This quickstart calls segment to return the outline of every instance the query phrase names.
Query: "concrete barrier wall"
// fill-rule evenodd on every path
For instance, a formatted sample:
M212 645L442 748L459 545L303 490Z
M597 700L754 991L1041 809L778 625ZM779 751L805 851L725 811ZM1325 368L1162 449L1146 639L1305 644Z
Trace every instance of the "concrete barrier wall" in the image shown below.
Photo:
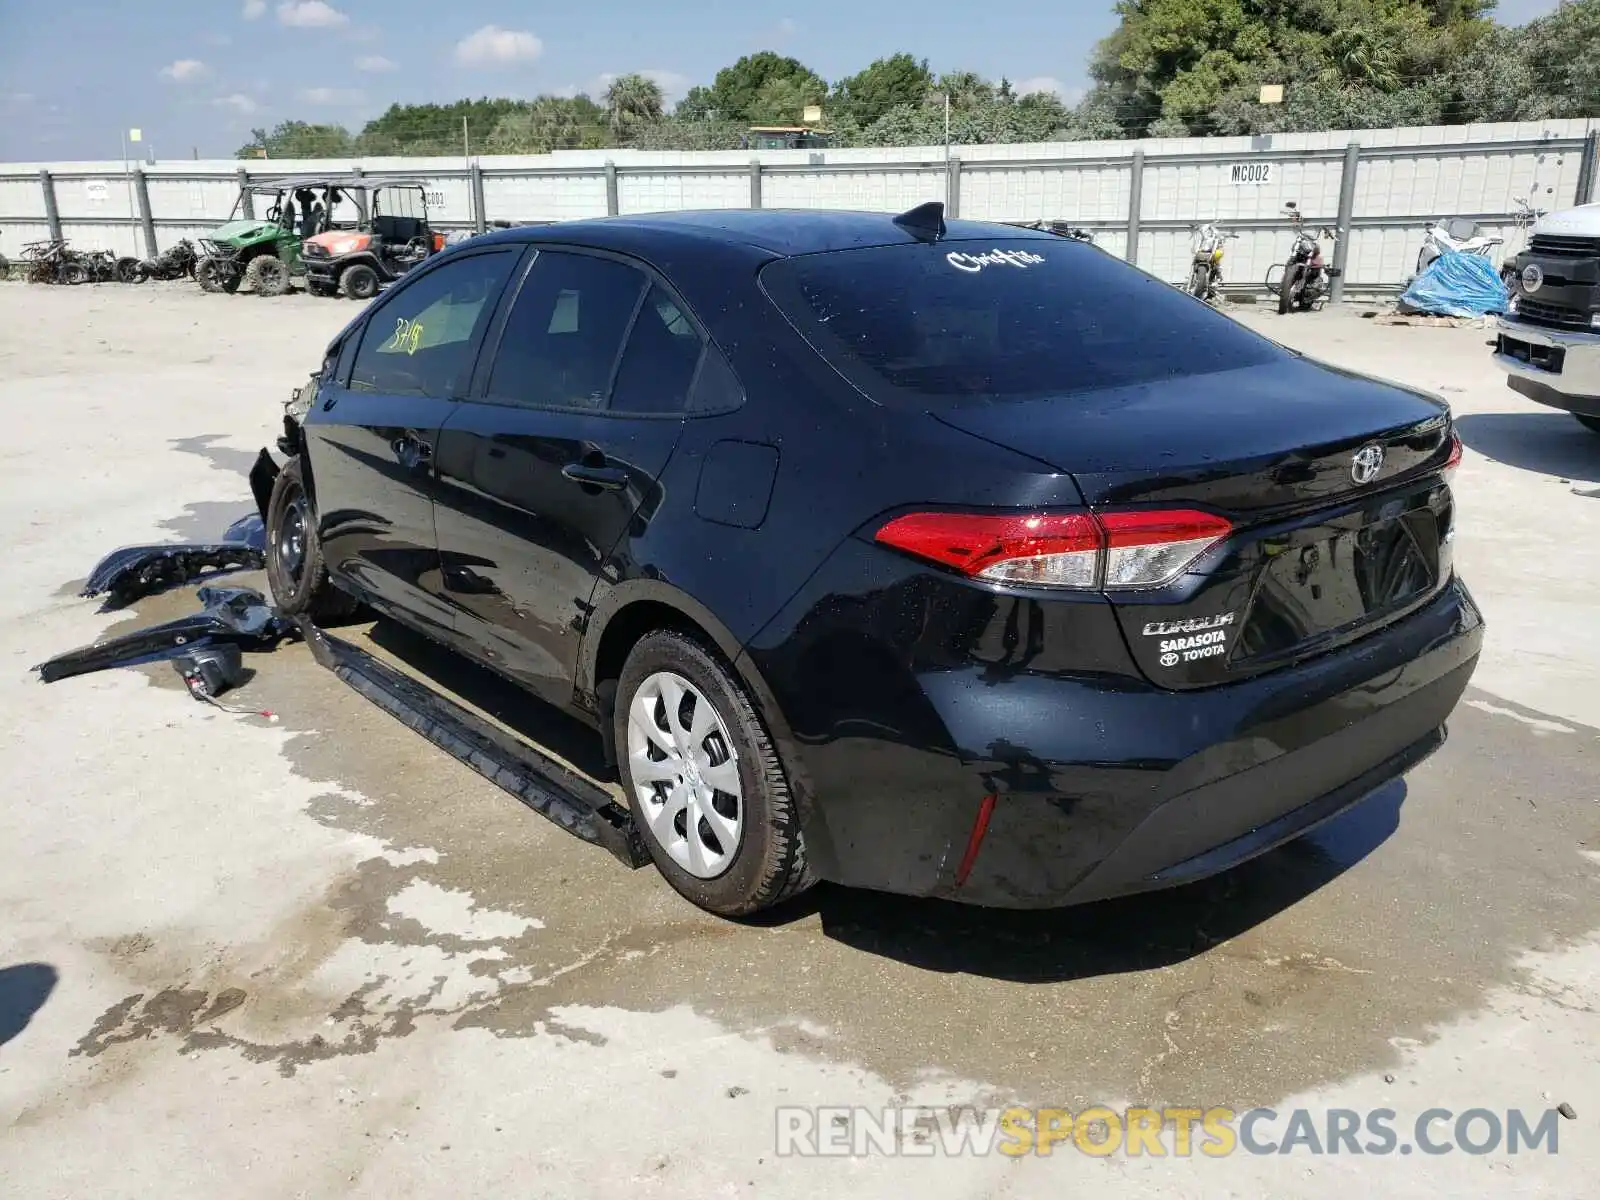
M1294 199L1309 222L1341 231L1348 286L1378 290L1399 287L1412 273L1427 225L1441 215L1473 218L1504 238L1511 254L1526 234L1514 215L1518 196L1551 211L1596 198L1596 121L1564 121L1222 138L951 147L743 152L562 151L551 155L439 159L193 161L126 167L121 162L0 164L0 251L15 259L24 243L58 231L80 248L142 254L206 232L233 212L242 178L360 171L371 178L420 178L428 189L431 216L441 227L474 228L495 220L550 221L685 208L829 208L898 212L935 198L966 219L1060 219L1089 226L1101 245L1167 280L1187 275L1193 224L1213 219L1240 235L1228 248L1224 274L1231 284L1259 284L1292 244L1282 206Z

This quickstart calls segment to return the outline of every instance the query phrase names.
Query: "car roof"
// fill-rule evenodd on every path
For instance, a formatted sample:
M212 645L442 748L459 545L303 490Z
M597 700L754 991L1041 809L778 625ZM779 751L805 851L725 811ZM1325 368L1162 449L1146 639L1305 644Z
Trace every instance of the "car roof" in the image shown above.
M617 250L649 257L650 248L691 241L718 243L726 247L746 247L781 257L867 247L914 243L925 239L896 221L894 214L841 210L723 209L665 212L580 220L500 230L472 239L474 245L489 242L556 242ZM1054 234L999 223L947 220L941 241L989 240L996 238L1058 241Z

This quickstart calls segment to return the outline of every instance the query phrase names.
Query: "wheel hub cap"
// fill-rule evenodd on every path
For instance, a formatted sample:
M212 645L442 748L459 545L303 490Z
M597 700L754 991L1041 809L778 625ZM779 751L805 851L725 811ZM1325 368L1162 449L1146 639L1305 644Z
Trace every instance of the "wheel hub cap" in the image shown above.
M659 672L648 677L635 694L628 713L627 736L633 807L677 866L696 878L711 879L728 869L741 843L744 821L744 807L736 757L726 723L703 692L684 677L673 672Z

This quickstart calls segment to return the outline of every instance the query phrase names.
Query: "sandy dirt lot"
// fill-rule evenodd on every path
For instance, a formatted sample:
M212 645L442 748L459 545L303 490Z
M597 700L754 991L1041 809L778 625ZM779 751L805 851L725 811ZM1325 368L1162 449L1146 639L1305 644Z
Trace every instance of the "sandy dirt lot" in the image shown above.
M236 702L280 714L275 724L194 704L165 664L40 685L33 664L117 627L189 611L188 588L106 615L75 592L94 560L118 544L215 534L252 508L243 472L278 429L280 404L354 308L339 301L208 296L181 285L55 289L0 284L0 394L10 421L0 453L0 712L0 1191L17 1197L364 1196L882 1196L1186 1195L1582 1196L1600 1173L1600 607L1600 437L1505 390L1479 329L1383 328L1350 313L1240 318L1317 357L1432 389L1452 402L1466 443L1457 562L1490 622L1485 657L1442 751L1407 779L1313 836L1216 880L1168 894L1049 914L990 913L823 887L775 919L745 926L700 915L661 882L567 836L367 704L293 645L263 657ZM1049 1156L887 1154L809 1158L778 1154L780 1106L1179 1106L1275 1109L1256 1142L1281 1142L1290 1111L1393 1109L1401 1144L1427 1108L1540 1114L1565 1101L1557 1152L1310 1153L1093 1157L1064 1142ZM379 626L385 651L443 676L474 702L512 713L492 683ZM597 756L582 730L528 704L511 716L580 766ZM820 1128L854 1134L850 1116L823 1113Z

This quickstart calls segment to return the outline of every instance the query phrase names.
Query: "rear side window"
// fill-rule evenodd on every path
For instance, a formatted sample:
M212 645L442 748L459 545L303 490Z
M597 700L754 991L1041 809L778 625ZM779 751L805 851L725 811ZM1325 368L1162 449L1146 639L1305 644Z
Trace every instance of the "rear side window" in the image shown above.
M667 414L684 412L700 359L703 345L699 333L676 302L660 285L652 285L631 329L614 386L610 406L613 411L638 414Z
M615 260L558 251L540 252L508 315L489 380L487 399L529 408L604 409L626 335L648 281L641 271Z
M805 337L863 391L879 401L943 405L1029 400L1222 371L1270 361L1285 352L1165 284L1095 248L1068 240L1001 239L991 242L936 242L830 252L779 260L764 268L760 280L771 298Z
M368 318L355 359L349 386L352 391L450 398L463 394L471 375L478 339L518 258L518 249L468 255L436 267L380 305Z

